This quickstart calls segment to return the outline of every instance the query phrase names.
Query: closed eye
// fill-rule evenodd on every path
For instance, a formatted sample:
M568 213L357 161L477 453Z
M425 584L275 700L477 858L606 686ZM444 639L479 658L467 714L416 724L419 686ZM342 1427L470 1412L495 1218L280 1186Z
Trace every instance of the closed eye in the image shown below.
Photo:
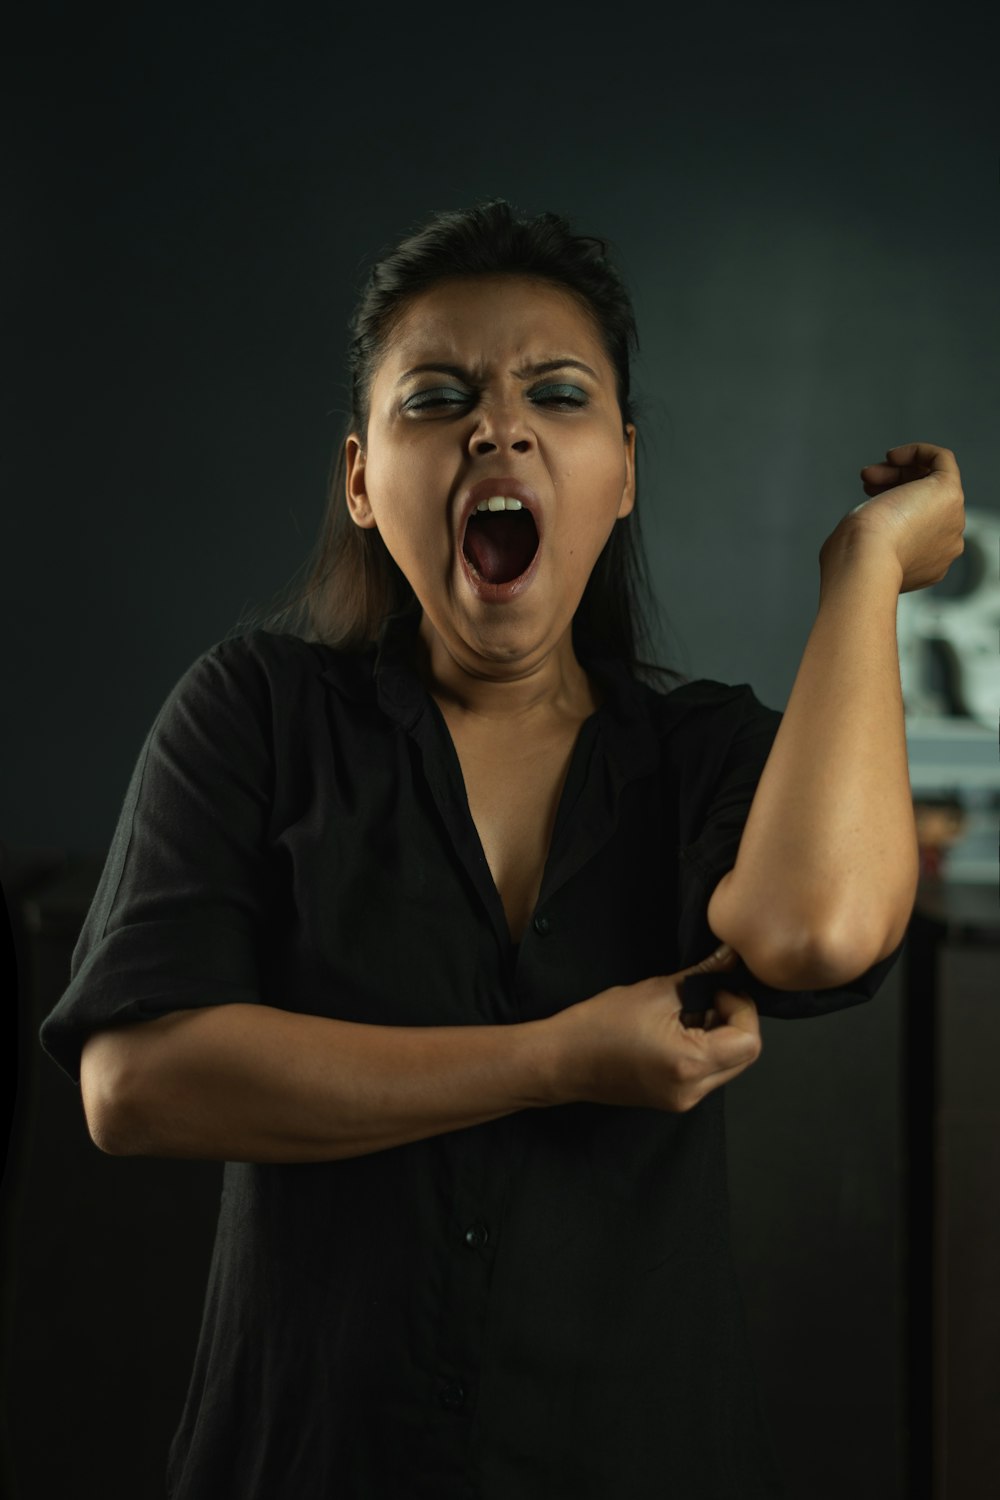
M441 388L433 391L418 393L407 402L404 409L419 411L447 406L467 405L473 401L473 396L453 388ZM552 404L580 408L587 404L589 398L586 392L574 386L547 386L529 393L535 404Z
M417 395L413 396L403 403L403 411L425 411L431 407L464 407L472 399L467 390L456 390L449 386L439 386L432 390L418 390Z
M533 399L538 399L547 403L552 402L578 407L584 406L588 400L587 394L578 388L570 386L560 386L556 387L547 387L542 391L532 393Z

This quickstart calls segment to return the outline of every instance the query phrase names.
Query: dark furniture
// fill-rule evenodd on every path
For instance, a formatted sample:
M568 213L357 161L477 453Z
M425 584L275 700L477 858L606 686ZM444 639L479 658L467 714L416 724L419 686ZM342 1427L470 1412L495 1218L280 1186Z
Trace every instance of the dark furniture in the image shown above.
M1000 1049L1000 904L995 886L927 883L919 891L905 954L906 1001L901 1035L904 1088L907 1244L906 1333L908 1496L926 1492L932 1474L934 1500L979 1500L1000 1492L1000 1432L995 1421L1000 1402Z

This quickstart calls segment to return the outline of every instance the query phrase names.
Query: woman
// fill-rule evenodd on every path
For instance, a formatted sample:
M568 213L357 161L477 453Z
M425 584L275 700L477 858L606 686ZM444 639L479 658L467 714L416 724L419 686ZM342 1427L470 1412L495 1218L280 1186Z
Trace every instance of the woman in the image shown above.
M74 956L71 984L42 1030L45 1047L80 1083L91 1136L105 1152L224 1159L225 1184L196 1367L168 1467L174 1500L440 1497L731 1500L780 1494L757 1413L727 1242L722 1087L760 1055L759 1015L817 1015L870 998L900 952L918 872L893 626L897 593L937 581L962 549L962 490L951 452L911 443L861 471L868 499L843 519L820 550L820 607L784 717L762 706L749 688L701 680L657 691L637 658L636 430L629 392L632 308L600 240L577 236L555 214L524 221L498 201L433 219L376 265L354 322L352 417L300 629L249 629L207 651L171 692L140 754L105 871Z

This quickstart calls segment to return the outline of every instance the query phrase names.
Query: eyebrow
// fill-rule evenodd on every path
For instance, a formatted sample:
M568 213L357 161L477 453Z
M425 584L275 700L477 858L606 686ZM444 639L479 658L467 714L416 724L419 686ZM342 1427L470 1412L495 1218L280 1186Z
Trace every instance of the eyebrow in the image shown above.
M597 373L583 362L572 358L558 358L522 367L514 371L515 376L522 379L564 368L575 368L583 371L598 381ZM397 386L414 375L425 372L445 373L470 382L473 378L471 373L461 366L444 362L434 361L414 366L402 374L397 381Z

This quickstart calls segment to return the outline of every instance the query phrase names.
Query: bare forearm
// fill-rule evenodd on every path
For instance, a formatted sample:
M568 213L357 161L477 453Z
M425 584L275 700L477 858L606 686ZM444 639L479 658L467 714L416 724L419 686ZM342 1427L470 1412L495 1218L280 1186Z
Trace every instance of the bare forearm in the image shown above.
M883 547L850 537L830 539L821 556L821 602L780 727L751 806L734 870L713 897L708 914L711 931L742 953L755 973L754 954L762 968L785 964L784 978L794 986L800 963L817 969L813 983L834 985L860 972L899 944L912 909L919 869L909 778L895 626L900 574L898 561Z
M88 1122L97 1145L114 1154L273 1162L323 1161L365 1154L546 1104L552 1062L546 1021L491 1026L400 1028L338 1021L254 1005L221 1005L96 1034L85 1047L81 1079Z

